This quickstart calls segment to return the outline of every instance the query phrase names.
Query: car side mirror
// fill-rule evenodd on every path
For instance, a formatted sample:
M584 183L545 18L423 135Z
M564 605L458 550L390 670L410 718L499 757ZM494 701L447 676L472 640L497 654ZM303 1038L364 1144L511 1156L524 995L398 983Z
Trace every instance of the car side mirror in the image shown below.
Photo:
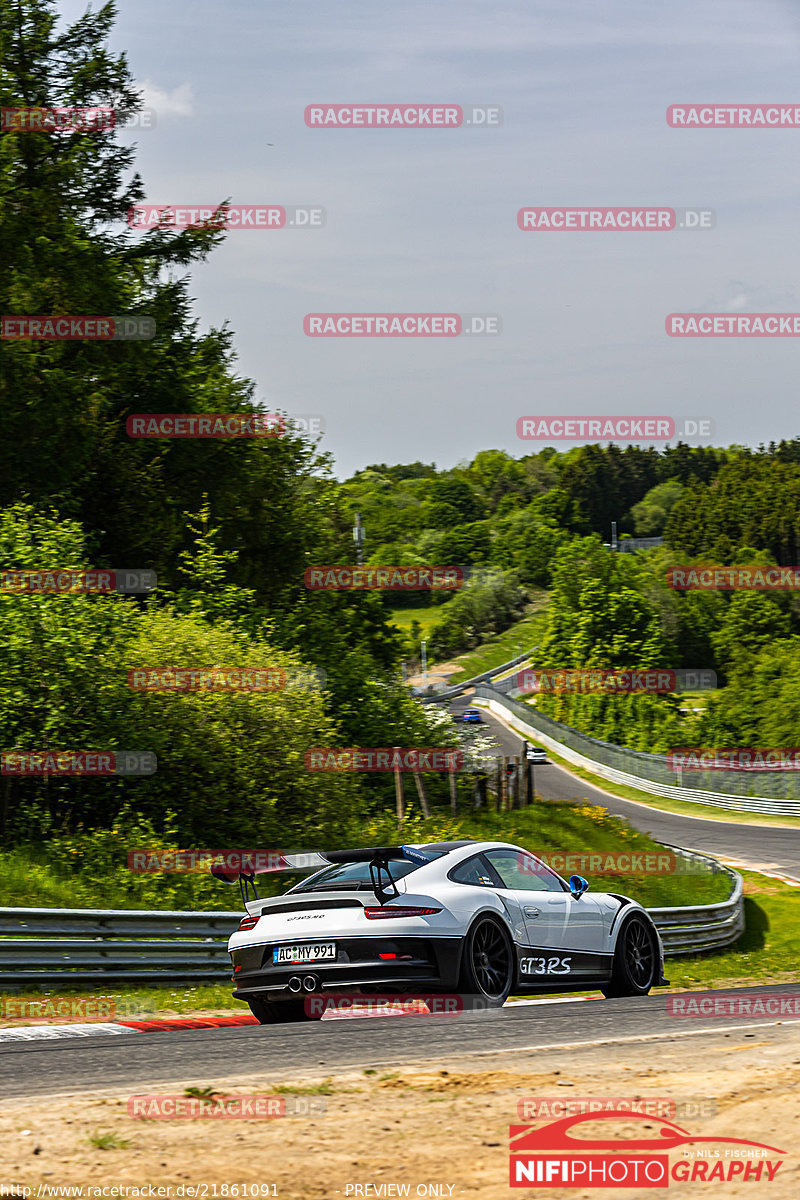
M569 885L570 891L574 898L579 899L589 887L589 883L584 877L577 875L572 875L569 880Z

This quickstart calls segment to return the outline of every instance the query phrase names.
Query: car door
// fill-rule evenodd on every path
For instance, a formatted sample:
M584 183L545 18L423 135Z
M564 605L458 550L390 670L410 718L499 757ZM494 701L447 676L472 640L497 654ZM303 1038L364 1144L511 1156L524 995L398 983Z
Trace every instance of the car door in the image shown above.
M570 894L565 892L559 878L537 858L525 852L508 849L493 849L486 852L486 857L501 883L500 894L506 893L518 903L525 919L529 945L544 948L563 947L568 917L567 900Z
M597 972L601 964L596 956L603 946L604 932L602 909L594 898L585 893L578 899L568 891L558 876L536 857L525 852L508 849L492 849L485 856L509 893L520 904L526 922L529 946L540 951L531 973L553 975Z
M528 928L520 896L498 886L501 882L496 872L489 866L483 854L479 853L467 859L449 874L449 878L454 882L478 888L491 889L498 897L503 905L515 943L520 946L528 945Z

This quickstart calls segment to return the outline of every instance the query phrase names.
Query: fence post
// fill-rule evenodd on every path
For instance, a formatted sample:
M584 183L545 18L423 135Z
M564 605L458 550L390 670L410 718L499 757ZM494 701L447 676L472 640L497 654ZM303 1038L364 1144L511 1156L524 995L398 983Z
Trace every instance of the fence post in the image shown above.
M394 771L395 783L396 805L396 813L398 825L402 825L404 818L404 797L402 775L400 770L399 761L400 748L395 746L395 762Z
M421 809L424 817L428 819L431 815L424 783L419 770L415 768L414 773L414 777L419 800Z

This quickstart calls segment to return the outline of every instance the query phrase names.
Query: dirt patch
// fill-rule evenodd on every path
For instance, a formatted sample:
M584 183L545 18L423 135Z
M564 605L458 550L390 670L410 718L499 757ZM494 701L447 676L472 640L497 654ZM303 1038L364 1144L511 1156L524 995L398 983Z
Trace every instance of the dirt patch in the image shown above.
M448 683L450 676L463 670L463 665L456 662L448 662L441 664L433 664L428 667L426 680L421 672L408 678L407 683L413 686L422 686L426 683L430 684L440 682Z
M272 1119L136 1119L128 1114L128 1094L96 1092L0 1103L0 1141L5 1181L36 1186L172 1186L171 1197L189 1196L188 1186L206 1185L205 1199L246 1194L240 1189L273 1184L281 1200L415 1196L509 1200L509 1125L525 1120L517 1107L525 1098L579 1101L588 1097L668 1098L701 1110L699 1115L676 1113L675 1122L695 1136L750 1139L788 1151L773 1183L736 1180L724 1184L725 1199L764 1194L771 1200L793 1200L800 1192L800 1152L795 1150L800 1112L800 1030L797 1023L652 1042L574 1048L570 1050L488 1054L399 1066L388 1063L332 1075L330 1064L318 1074L281 1075L277 1069L247 1077L184 1079L174 1085L136 1086L134 1093L183 1094L186 1087L232 1095L281 1095L295 1115ZM614 1125L614 1137L654 1135L660 1123L633 1117ZM538 1196L580 1200L607 1194L599 1190L538 1188ZM699 1194L699 1184L674 1182L670 1195L692 1200ZM595 1119L585 1130L608 1136L608 1124ZM643 1193L614 1189L619 1200Z

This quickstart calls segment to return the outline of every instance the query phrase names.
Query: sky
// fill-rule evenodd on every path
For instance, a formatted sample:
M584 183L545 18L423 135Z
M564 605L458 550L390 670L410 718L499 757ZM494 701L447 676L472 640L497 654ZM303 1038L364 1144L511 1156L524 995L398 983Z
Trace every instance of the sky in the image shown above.
M424 460L446 468L493 447L517 455L581 442L520 439L516 422L527 416L654 416L710 422L696 444L757 444L799 435L797 337L669 337L664 324L669 313L800 313L797 224L800 198L800 128L670 128L665 115L670 104L800 104L800 8L789 0L677 0L668 6L632 0L508 0L494 4L443 0L302 0L121 0L111 46L126 53L133 74L155 116L155 127L119 133L121 142L135 141L148 204L311 205L325 210L321 227L232 230L206 263L192 266L190 293L202 328L231 325L239 373L255 381L257 399L268 408L321 418L339 478L371 464ZM442 313L499 315L494 335L448 337L310 337L303 318L312 313ZM656 230L519 230L520 207L691 207L713 212L712 228ZM442 128L310 128L304 118L308 104L474 105L502 111L498 123ZM58 0L65 21L81 16L87 4Z

